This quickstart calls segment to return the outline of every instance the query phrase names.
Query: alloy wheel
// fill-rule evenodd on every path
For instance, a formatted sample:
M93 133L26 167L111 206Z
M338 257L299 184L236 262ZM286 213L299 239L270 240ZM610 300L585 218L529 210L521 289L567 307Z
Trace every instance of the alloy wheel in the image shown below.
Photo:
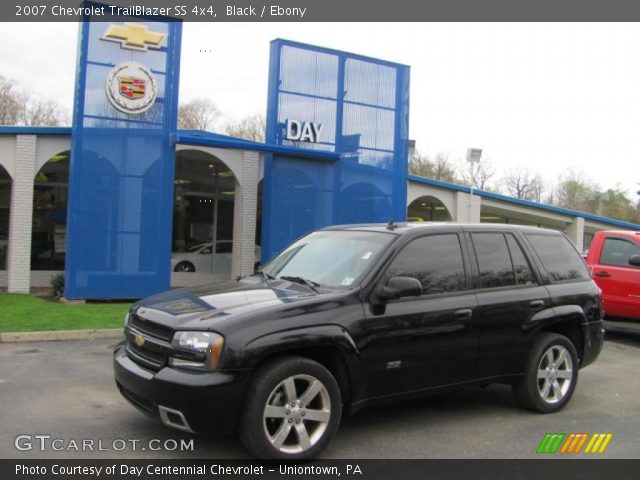
M331 404L329 394L323 383L315 377L305 374L291 376L280 382L273 390L267 400L263 415L264 430L268 440L274 448L284 453L291 454L305 452L315 445L324 435L331 417Z
M561 401L570 389L574 374L573 369L573 362L569 352L563 345L553 345L545 351L540 360L537 373L538 392L543 400L548 403L556 403Z

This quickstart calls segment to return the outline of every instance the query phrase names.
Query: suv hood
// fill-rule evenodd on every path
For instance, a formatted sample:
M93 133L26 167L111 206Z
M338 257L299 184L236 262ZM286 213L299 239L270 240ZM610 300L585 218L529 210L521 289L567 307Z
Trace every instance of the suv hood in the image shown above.
M208 330L223 320L227 320L262 309L296 302L318 296L310 292L303 286L280 280L270 282L268 286L256 278L249 278L236 282L229 282L192 288L177 289L142 299L134 304L132 309L143 318L174 329L189 330Z

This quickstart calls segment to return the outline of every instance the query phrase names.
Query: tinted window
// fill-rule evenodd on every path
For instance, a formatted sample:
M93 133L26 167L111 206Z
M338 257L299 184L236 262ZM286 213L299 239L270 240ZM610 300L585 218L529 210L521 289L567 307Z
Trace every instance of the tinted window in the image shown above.
M406 246L394 260L388 271L388 276L406 276L418 279L422 284L424 294L433 294L459 291L465 289L465 277L461 247L457 234L445 234L443 235L433 235L419 238L412 241Z
M548 273L552 282L557 282L571 280L581 280L590 278L588 271L580 255L568 239L561 235L537 234L526 234L527 238L529 239Z
M507 242L511 256L511 258L516 276L516 281L518 285L528 285L537 283L537 282L529 263L521 247L511 233L506 235Z
M630 256L640 254L640 246L627 240L612 238L607 238L604 243L600 263L603 264L630 267L632 266L628 262Z
M480 272L481 288L490 288L508 286L512 286L516 284L515 277L507 244L503 234L499 233L473 233L472 237Z

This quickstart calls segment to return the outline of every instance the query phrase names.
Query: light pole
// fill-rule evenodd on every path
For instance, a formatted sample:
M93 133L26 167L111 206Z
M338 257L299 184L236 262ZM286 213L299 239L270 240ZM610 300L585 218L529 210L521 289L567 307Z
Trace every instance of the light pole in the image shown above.
M473 163L479 164L481 157L482 153L482 149L476 148L467 148L466 160L470 164L471 182L470 188L469 211L469 222L472 218L473 206L473 197L474 193L473 180L474 175L473 172Z

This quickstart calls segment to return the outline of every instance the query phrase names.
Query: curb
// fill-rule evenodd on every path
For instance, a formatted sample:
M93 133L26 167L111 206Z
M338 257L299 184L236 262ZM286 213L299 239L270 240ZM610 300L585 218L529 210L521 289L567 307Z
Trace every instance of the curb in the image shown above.
M13 343L26 342L49 341L80 340L89 340L113 338L121 338L123 335L123 328L116 329L73 330L36 332L16 332L0 333L0 343Z

